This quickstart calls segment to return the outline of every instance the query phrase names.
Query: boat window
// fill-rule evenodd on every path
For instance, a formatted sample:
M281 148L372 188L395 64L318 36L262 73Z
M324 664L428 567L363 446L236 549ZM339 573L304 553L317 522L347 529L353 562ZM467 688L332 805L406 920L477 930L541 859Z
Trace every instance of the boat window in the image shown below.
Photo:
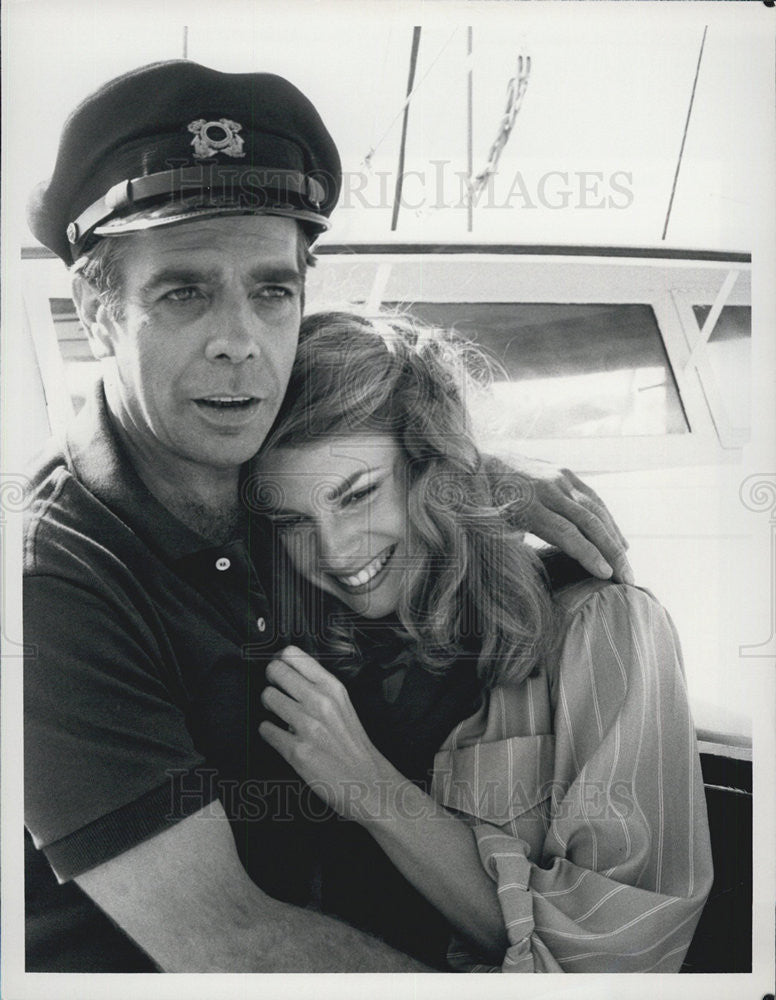
M428 324L453 329L485 348L499 363L502 370L492 389L491 411L498 414L498 432L507 436L531 439L686 434L690 429L652 307L646 304L468 303L434 303L412 303L411 313Z

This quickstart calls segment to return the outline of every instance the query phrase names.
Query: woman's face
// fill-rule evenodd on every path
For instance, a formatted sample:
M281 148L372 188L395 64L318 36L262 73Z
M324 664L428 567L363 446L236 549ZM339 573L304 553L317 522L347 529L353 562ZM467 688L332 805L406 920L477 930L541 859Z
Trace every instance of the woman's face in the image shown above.
M315 585L333 595L359 614L374 619L395 612L408 570L406 467L403 453L391 435L354 432L297 447L279 447L260 457L256 466L272 502L271 517L280 530L284 546L297 571Z

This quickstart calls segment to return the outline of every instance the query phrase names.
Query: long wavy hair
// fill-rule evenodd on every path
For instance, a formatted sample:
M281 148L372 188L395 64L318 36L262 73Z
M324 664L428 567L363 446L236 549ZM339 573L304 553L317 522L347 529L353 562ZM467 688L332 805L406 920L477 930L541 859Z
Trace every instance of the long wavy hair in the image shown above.
M467 402L491 377L491 364L478 349L447 332L425 327L400 315L370 319L344 312L327 312L307 316L301 326L299 346L285 399L259 456L276 447L303 447L330 437L362 433L391 433L406 461L408 545L414 556L396 613L397 627L417 664L431 672L442 672L463 655L475 656L481 683L487 688L505 680L520 681L534 671L552 640L552 604L540 561L507 522L505 507L494 500L492 484L475 441ZM357 673L361 666L353 616L343 615L325 627L308 600L305 608L319 639L323 628L334 669L343 674ZM303 581L298 580L297 594L304 591Z

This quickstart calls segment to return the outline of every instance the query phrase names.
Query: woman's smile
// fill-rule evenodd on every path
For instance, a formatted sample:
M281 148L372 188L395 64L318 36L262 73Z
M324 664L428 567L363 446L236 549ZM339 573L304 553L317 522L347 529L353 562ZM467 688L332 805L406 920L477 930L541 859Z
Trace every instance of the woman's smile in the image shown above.
M326 570L339 585L351 593L364 593L376 586L382 581L385 571L398 546L394 544L387 547L368 563L355 573L347 575L334 573L330 570Z
M315 585L332 594L358 614L371 618L382 617L395 611L407 584L408 561L407 530L406 458L393 436L379 433L349 433L294 447L278 447L261 455L257 466L266 486L272 486L278 500L270 514L282 530L283 544L297 571Z

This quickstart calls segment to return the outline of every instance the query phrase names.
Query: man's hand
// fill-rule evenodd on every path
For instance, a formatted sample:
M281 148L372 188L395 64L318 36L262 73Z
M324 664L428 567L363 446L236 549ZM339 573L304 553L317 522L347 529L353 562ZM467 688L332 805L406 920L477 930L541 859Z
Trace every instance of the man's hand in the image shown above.
M572 472L543 461L511 454L506 461L488 456L485 462L496 503L509 504L508 515L514 526L526 531L557 547L580 563L593 575L633 584L633 573L626 555L628 544L600 497Z

